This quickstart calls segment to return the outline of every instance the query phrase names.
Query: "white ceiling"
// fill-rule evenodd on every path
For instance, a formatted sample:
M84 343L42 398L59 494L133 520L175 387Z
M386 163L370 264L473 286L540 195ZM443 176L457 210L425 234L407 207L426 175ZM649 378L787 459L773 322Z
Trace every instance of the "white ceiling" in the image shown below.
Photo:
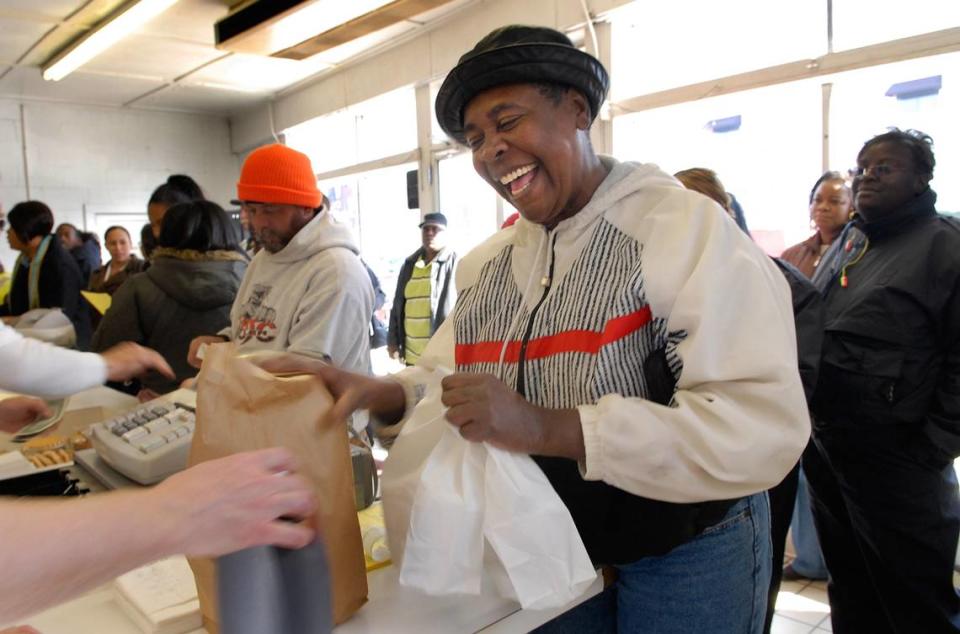
M42 80L40 66L62 47L119 6L125 0L0 0L0 97L56 101L137 108L200 112L227 115L270 98L274 93L312 77L322 75L369 52L382 49L477 0L454 0L446 5L302 61L230 53L214 49L214 23L227 14L230 6L239 0L181 0L147 24L58 83Z

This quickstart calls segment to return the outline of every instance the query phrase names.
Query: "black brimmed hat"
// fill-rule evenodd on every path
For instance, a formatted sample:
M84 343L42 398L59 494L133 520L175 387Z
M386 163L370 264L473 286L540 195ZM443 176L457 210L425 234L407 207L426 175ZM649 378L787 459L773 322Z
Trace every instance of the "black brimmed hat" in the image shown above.
M479 93L499 85L514 83L554 83L569 86L581 92L590 104L592 118L596 117L609 87L609 76L602 64L594 57L575 48L569 38L557 31L543 27L512 25L494 30L477 43L473 49L461 57L457 65L446 77L438 93L435 106L438 122L446 134L463 143L463 116L466 105Z

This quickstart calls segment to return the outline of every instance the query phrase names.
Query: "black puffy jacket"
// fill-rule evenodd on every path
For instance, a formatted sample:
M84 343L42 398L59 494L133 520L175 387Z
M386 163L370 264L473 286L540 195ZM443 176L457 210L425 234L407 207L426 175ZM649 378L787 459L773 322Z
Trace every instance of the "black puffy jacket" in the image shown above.
M914 444L907 448L944 465L960 454L960 221L937 214L935 208L936 194L929 189L908 205L881 221L870 223L858 217L848 226L826 255L813 280L825 297L826 321L819 382L812 405L817 428L841 427L898 438ZM846 284L840 282L845 272Z

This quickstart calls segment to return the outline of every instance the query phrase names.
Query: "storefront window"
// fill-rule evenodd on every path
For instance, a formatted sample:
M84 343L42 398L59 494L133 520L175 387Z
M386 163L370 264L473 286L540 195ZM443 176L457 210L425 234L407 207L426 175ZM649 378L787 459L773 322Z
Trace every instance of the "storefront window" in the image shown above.
M855 166L857 154L865 141L891 127L919 129L933 138L936 163L932 187L938 194L937 208L947 211L960 211L960 182L950 177L960 169L960 140L956 120L960 105L960 52L854 71L835 78L831 106L831 135L830 152L831 164L843 169ZM934 94L902 95L886 95L894 85L929 78L939 78L940 89ZM920 83L936 86L937 80Z
M474 170L470 153L462 153L439 161L440 210L447 216L449 224L450 243L461 256L498 230L498 195ZM505 209L501 200L501 208Z
M701 0L674 0L670 2L633 2L612 13L611 53L614 76L611 87L613 101L797 60L818 57L827 51L826 1L806 2L770 2L766 0L726 0L722 2L705 2Z
M770 254L779 255L784 248L808 236L810 232L807 202L809 189L821 173L821 89L818 82L806 81L738 93L614 118L614 153L619 159L655 163L671 174L692 167L705 167L715 170L729 192L734 194L743 208L748 225L757 243Z
M315 172L322 173L414 150L417 146L415 98L413 88L404 88L387 93L337 112L324 115L285 130L284 134L288 145L307 154L310 158Z
M846 50L892 40L960 26L960 3L954 1L936 0L913 0L906 2L899 0L833 0L833 47L835 51Z
M360 244L361 256L376 274L387 297L388 306L392 300L397 278L404 259L420 246L420 210L407 208L406 172L416 168L416 164L410 163L320 182L319 186L330 201L332 214L340 221L351 227Z

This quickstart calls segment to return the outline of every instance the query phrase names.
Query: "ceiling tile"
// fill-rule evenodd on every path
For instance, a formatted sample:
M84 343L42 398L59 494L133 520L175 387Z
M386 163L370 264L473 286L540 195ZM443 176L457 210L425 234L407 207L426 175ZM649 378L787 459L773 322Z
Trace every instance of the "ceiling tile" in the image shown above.
M0 39L0 63L15 63L47 32L53 27L55 23L48 23L11 18L0 15L0 31L3 35Z
M140 108L172 110L170 109L215 113L225 116L261 102L267 97L268 93L248 93L201 86L191 86L182 84L169 87L148 96L133 103L131 107Z
M155 36L176 38L206 44L213 47L215 41L214 30L214 23L228 13L228 5L222 0L180 0L141 28L140 32Z
M90 103L108 105L121 105L145 93L162 85L162 82L136 78L122 78L83 72L75 72L59 82L50 82L43 80L39 69L30 67L14 67L0 82L0 96L11 97L21 97L78 103Z
M86 4L85 0L3 0L0 10L5 13L21 12L25 14L32 14L40 18L48 17L58 20L65 18Z
M243 54L234 54L204 68L190 76L187 83L207 82L238 87L249 90L273 91L289 85L328 67L319 61L308 60L300 61Z
M83 66L83 70L104 73L161 79L170 81L208 62L224 55L224 53L202 44L157 38L141 35L133 35L125 39Z

